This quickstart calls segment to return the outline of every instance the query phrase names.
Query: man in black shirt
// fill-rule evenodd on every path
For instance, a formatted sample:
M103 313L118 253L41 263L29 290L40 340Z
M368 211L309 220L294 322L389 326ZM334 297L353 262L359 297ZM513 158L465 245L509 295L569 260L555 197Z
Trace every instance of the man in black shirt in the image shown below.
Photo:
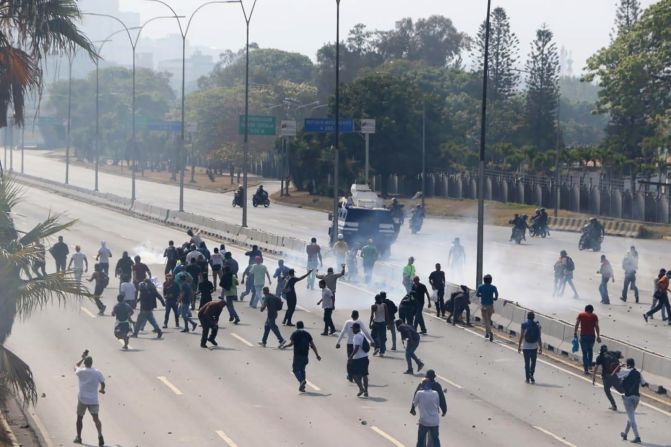
M441 270L441 266L438 262L435 266L435 271L432 272L429 277L429 283L431 284L432 288L437 293L436 310L438 318L446 316L445 315L444 296L446 279L445 278L445 273Z
M174 246L174 241L170 240L169 242L169 246L165 249L163 257L166 258L165 274L171 273L174 268L175 268L178 257L178 253L176 248Z
M290 342L282 347L282 349L294 346L292 370L299 383L299 392L305 392L305 386L307 382L306 377L306 368L308 361L309 349L311 348L314 352L318 361L322 360L321 359L310 333L304 330L304 324L302 321L297 321L296 326L297 330L293 332L290 338Z
M140 329L144 328L145 323L149 322L157 333L157 338L162 338L162 332L160 327L154 318L153 311L157 306L156 300L158 299L165 307L165 301L149 278L147 278L139 284L139 289L140 311L134 328L133 337L137 337Z
M201 348L207 348L206 342L208 341L215 346L218 345L215 339L218 332L218 323L220 315L226 305L226 300L218 300L216 301L210 301L204 304L199 310L198 315L202 328L202 335L200 344Z
M69 249L67 245L63 241L63 236L58 236L58 242L53 245L49 250L50 254L54 257L56 264L56 268L57 272L65 272L66 268L66 263L67 257L69 253Z
M411 292L413 293L415 300L415 314L413 324L415 331L419 325L420 326L422 335L428 334L423 317L423 310L425 302L424 298L426 297L427 299L428 308L431 308L431 302L429 293L425 285L421 283L419 277L416 275L413 279L413 283Z
M282 336L276 324L276 320L278 315L278 311L282 309L282 300L278 297L271 294L268 287L264 287L263 290L264 297L263 298L263 303L260 310L262 312L267 309L267 318L264 327L264 332L261 343L258 344L266 348L267 338L271 330L278 339L280 349L285 345L286 341Z
M626 359L626 368L618 373L618 377L621 381L623 390L623 402L628 418L625 431L621 433L622 440L626 440L630 429L633 430L635 437L632 443L641 443L641 439L639 434L635 416L635 412L640 400L640 392L639 390L641 386L648 386L640 373L635 367L635 362L633 358Z
M121 258L118 259L115 269L115 277L123 278L125 277L130 278L132 277L133 259L129 255L127 251L124 251Z
M295 288L296 283L306 278L313 270L309 270L303 277L296 277L294 269L289 269L288 274L286 281L286 285L284 291L285 298L287 303L287 309L284 316L283 320L283 324L287 326L294 326L291 321L294 312L296 307L297 302L297 298Z
M611 387L621 392L621 387L617 375L620 368L619 359L622 357L620 351L608 351L608 347L605 345L601 345L600 352L595 361L595 365L593 369L592 378L593 386L595 383L598 369L601 367L602 378L604 391L611 405L610 409L617 412L617 406L611 392Z
M257 257L261 257L261 261L263 262L263 254L257 245L253 245L251 250L245 253L245 256L247 256L249 260L248 264L251 265L255 263L256 256Z
M228 266L231 273L237 276L237 274L239 270L239 266L236 260L232 258L232 256L231 252L225 252L224 255L224 267Z

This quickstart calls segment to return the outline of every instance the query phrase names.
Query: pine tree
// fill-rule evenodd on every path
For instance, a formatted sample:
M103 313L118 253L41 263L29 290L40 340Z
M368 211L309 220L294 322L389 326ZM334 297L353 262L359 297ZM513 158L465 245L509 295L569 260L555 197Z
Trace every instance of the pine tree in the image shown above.
M556 118L559 99L559 59L557 47L553 40L553 34L545 25L537 31L536 39L531 43L531 52L526 64L526 70L528 74L526 100L526 121L532 140L533 146L538 150L546 150L555 146L556 142Z
M620 3L616 11L616 15L614 29L610 39L614 39L620 35L629 32L640 17L641 9L639 0L620 0Z

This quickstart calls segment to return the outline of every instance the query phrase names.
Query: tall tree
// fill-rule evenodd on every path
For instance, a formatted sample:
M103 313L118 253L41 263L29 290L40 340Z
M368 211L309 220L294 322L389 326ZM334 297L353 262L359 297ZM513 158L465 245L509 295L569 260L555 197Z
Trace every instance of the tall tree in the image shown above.
M639 0L620 0L616 13L615 23L613 32L611 35L611 39L628 32L632 30L633 27L640 17L641 9Z
M538 150L545 150L555 147L557 135L556 123L557 111L559 100L559 57L557 47L553 40L553 33L544 25L536 34L536 38L531 45L531 51L526 64L527 78L526 107L526 122L533 146Z
M78 28L76 24L81 18L76 0L6 0L0 2L0 127L7 127L8 112L12 108L14 115L14 120L19 126L23 125L25 97L31 91L40 93L43 83L41 65L44 57L49 54L61 54L81 49L88 53L91 57L96 57L92 43Z

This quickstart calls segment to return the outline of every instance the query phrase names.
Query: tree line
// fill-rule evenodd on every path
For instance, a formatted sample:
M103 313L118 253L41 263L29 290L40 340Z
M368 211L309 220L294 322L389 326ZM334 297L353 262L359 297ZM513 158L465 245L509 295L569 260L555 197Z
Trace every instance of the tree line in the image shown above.
M637 0L621 0L610 45L590 57L583 79L560 76L559 51L552 31L543 24L528 49L522 49L505 10L497 7L492 13L488 89L487 165L492 169L550 175L554 172L556 149L560 148L562 169L586 166L605 170L612 175L646 173L666 166L665 152L669 137L668 94L668 49L662 44L668 33L670 0L664 0L642 12ZM374 174L416 176L421 170L422 117L426 118L427 168L432 171L457 171L475 168L478 156L485 23L473 38L458 30L449 18L437 15L422 19L403 18L390 30L370 30L363 24L354 25L341 45L341 117L377 119L377 132L371 139L371 167ZM335 43L327 43L318 50L315 64L305 55L253 45L250 55L250 114L297 120L300 125L305 117L334 116ZM187 149L193 158L213 166L241 164L242 142L238 132L238 116L244 113L244 50L225 52L211 73L198 81L198 89L187 96L187 120L198 124L198 129L189 140ZM301 133L288 145L293 183L315 192L326 192L333 167L333 136ZM148 71L146 85L137 91L154 100L143 113L160 118L178 116L173 94L164 92L168 80ZM357 134L342 135L342 185L362 177L364 160L363 139ZM146 159L162 159L169 165L175 154L174 145L163 135L148 131L138 137ZM104 148L109 152L123 140L115 135L127 135L127 120L110 116ZM280 143L266 137L251 137L250 148L257 158L279 153ZM90 129L73 140L86 154ZM63 95L53 95L53 109L63 114ZM128 77L121 68L103 70L111 77ZM82 127L90 127L90 111L81 110ZM111 109L123 113L123 103ZM57 83L53 90L62 91L63 83ZM477 61L467 68L464 59Z

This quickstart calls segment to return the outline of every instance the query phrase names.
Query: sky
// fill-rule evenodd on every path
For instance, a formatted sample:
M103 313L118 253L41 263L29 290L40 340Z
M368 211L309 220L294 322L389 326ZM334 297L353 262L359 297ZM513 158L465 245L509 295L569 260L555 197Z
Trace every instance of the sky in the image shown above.
M608 44L613 25L617 0L561 0L557 1L533 0L493 0L492 7L502 6L508 12L513 30L520 38L520 56L524 59L539 27L544 23L553 31L559 48L563 47L572 52L574 75L581 72L587 58L600 48ZM335 40L336 1L332 0L258 0L251 23L250 40L262 46L303 53L314 60L318 49L326 42ZM486 0L341 0L341 37L346 37L348 30L357 23L363 23L370 29L390 29L398 19L409 16L415 19L437 14L450 17L458 30L474 36L486 13ZM237 49L244 46L245 24L240 6L236 4L216 4L206 6L194 17L189 35L190 44L225 49ZM167 8L145 0L120 0L121 10L140 12L143 21L154 16L168 13ZM171 20L157 20L143 31L149 37L161 37L176 32L176 23ZM179 14L188 16L205 0L167 0ZM656 1L652 0L640 0L645 8ZM254 0L243 0L249 10Z

